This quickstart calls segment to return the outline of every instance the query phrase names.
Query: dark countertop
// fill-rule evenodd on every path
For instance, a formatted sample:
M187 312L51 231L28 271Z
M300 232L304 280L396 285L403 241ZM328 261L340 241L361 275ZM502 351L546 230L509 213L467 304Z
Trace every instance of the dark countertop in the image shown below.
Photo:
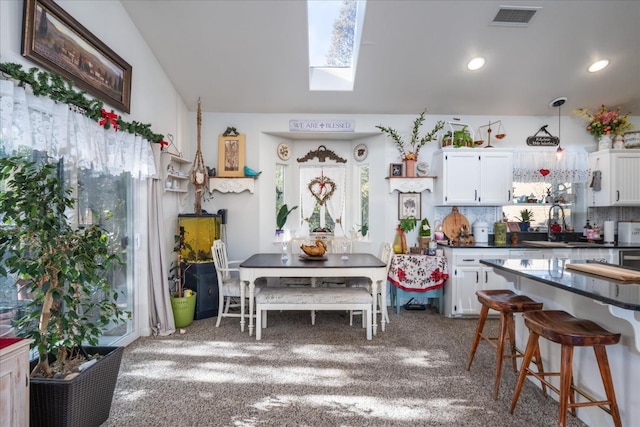
M537 282L590 298L597 301L630 310L640 311L640 282L623 282L564 268L567 264L582 264L590 262L581 260L545 259L534 259L530 260L516 259L503 260L491 259L484 259L479 262L492 267L497 274L502 271L530 279Z
M541 243L527 243L529 240L524 240L514 245L510 243L503 245L486 244L464 245L451 245L446 242L438 242L439 247L447 247L459 249L472 249L476 248L491 249L640 249L640 244L604 244L581 242L569 242L565 243L559 242L553 246L554 242L538 241Z

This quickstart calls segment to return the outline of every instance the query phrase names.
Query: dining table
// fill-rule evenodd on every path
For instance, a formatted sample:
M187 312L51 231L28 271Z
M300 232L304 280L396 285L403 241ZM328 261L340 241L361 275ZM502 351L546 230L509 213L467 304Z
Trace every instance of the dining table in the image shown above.
M246 288L248 288L249 314L249 336L253 335L254 321L255 281L260 278L301 277L315 278L338 277L365 277L371 279L371 292L375 300L382 283L386 283L387 267L385 263L377 257L368 253L333 254L328 253L321 257L312 257L302 254L292 254L285 257L277 253L259 253L251 256L239 264L239 273L240 281L249 285L241 287L241 330L245 331L245 310ZM375 336L377 332L377 305L373 304L372 312L373 318L372 329ZM381 305L386 307L386 292L381 292ZM384 332L384 316L381 320L381 328Z

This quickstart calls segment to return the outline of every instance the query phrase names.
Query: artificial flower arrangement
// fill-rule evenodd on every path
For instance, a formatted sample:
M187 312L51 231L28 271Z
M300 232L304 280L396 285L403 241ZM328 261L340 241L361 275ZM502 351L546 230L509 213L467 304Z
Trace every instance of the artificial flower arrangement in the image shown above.
M576 109L574 113L590 122L585 129L595 137L599 138L604 135L622 135L627 131L633 129L633 125L628 121L629 113L623 116L620 115L621 108L619 107L615 110L608 110L605 105L601 105L597 113L591 114L587 108Z
M419 131L425 119L426 109L413 121L413 130L412 130L410 143L406 144L395 129L379 125L375 127L390 136L396 146L400 152L402 160L417 160L421 148L427 143L436 139L437 132L444 128L445 122L439 120L431 131L420 139Z

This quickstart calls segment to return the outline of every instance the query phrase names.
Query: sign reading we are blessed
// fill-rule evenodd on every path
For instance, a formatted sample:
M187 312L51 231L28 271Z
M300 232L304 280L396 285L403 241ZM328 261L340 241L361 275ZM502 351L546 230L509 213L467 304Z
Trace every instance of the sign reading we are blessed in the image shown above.
M337 120L289 120L289 130L293 132L354 132L355 128L355 121L353 120L335 119Z

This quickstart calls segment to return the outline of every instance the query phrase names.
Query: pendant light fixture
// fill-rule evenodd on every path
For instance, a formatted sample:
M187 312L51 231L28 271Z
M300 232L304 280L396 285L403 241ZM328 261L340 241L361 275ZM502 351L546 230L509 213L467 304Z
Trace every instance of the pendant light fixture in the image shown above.
M567 97L560 97L553 100L549 103L549 107L558 108L558 147L556 151L556 159L559 160L563 157L564 150L561 146L561 106L567 101Z

